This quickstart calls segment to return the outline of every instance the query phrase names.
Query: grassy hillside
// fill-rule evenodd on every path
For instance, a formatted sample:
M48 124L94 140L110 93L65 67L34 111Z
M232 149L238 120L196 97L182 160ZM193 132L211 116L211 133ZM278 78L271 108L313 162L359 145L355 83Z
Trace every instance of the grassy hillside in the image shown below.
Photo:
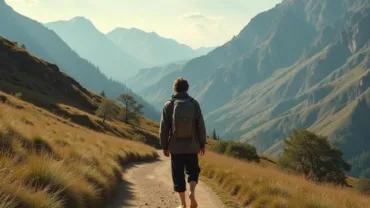
M229 207L246 207L261 208L265 207L274 208L287 208L291 207L310 208L316 207L325 208L367 208L370 203L370 198L359 194L359 192L351 188L342 188L329 185L319 185L306 180L302 177L291 174L281 172L276 166L269 162L262 162L259 164L248 163L211 152L208 152L205 157L201 158L200 162L203 169L201 173L203 178L220 196Z
M122 170L122 166L128 162L154 159L156 155L155 149L142 144L90 130L74 123L67 118L62 118L9 95L0 93L1 98L7 96L7 104L0 104L0 179L0 207L50 207L54 208L61 207L102 207L105 201L111 197L119 182ZM136 134L134 129L126 127L127 133Z
M21 99L48 110L48 111L60 116L66 117L74 122L87 127L93 130L105 133L109 133L116 136L123 137L134 136L126 132L133 127L124 127L118 122L112 122L111 125L106 125L97 117L93 115L104 98L84 88L77 82L73 79L59 70L57 66L32 55L25 49L19 46L13 42L0 37L0 89L5 92L11 94L17 94ZM135 131L140 134L146 135L148 143L158 147L157 131L158 125L145 118L141 118L140 126L135 127ZM144 130L150 128L150 133Z
M144 118L140 118L140 126L127 125L117 121L109 121L103 124L102 119L92 114L96 110L97 106L104 98L87 90L69 76L59 71L58 67L28 53L25 49L6 39L0 38L0 179L0 207L4 208L37 207L47 207L51 208L66 207L102 207L107 200L111 197L121 178L122 168L124 164L135 161L152 160L157 157L155 149L144 144L131 141L144 136L149 144L158 145L157 133L158 129L158 124Z

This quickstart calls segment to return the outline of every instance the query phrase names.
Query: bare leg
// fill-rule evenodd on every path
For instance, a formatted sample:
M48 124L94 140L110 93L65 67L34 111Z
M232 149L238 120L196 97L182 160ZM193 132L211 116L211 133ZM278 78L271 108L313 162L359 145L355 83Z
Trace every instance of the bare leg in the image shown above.
M190 184L190 192L189 197L191 201L191 203L190 208L197 208L198 206L195 196L195 190L197 183L198 182L192 181L188 184Z
M181 204L182 205L177 208L186 208L186 205L185 192L178 192L180 198Z

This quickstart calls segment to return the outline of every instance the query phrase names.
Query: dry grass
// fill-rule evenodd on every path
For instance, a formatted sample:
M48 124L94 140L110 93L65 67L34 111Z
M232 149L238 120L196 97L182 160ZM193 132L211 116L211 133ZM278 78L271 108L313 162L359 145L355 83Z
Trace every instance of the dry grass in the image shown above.
M156 152L154 148L135 142L118 138L114 136L96 132L75 124L66 119L60 117L10 96L8 96L11 103L21 107L15 108L6 104L0 104L0 208L17 208L21 207L40 208L79 207L103 207L104 203L112 196L120 179L123 165L131 161L149 160L157 157ZM140 130L116 124L117 128L124 129L128 136L146 131L143 126ZM146 134L153 134L150 129ZM152 125L148 121L147 126Z
M206 156L201 159L202 175L206 180L206 182L216 189L223 199L227 199L230 204L236 204L244 206L248 205L254 208L264 207L273 208L332 208L368 208L370 205L370 198L359 194L358 192L352 189L336 187L329 185L317 185L306 180L301 177L280 172L275 167L258 164L251 164L209 152Z

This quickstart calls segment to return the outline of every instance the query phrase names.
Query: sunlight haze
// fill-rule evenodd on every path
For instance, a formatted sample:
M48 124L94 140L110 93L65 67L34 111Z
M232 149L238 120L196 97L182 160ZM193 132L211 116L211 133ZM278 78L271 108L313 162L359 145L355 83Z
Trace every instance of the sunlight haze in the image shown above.
M251 18L260 12L272 8L282 0L171 0L77 0L65 0L61 1L53 0L5 0L18 12L43 23L60 20L67 20L77 16L83 16L91 20L98 29L106 33L117 27L132 28L138 28L148 32L154 31L164 37L172 38L180 42L188 45L194 48L216 46L221 45L231 39L233 35L238 34L243 27L248 23Z

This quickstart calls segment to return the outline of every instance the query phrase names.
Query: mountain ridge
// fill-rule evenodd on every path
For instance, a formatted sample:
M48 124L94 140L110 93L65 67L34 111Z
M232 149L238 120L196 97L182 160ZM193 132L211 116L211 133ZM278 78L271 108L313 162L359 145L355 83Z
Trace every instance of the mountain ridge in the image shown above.
M106 34L108 38L123 50L132 55L136 57L149 66L154 67L158 65L169 64L173 62L189 59L204 55L211 51L214 48L204 48L194 49L189 46L185 44L180 43L174 39L163 37L159 35L155 32L146 32L140 29L136 28L126 29L128 28L116 28Z
M51 30L43 26L42 24L23 16L16 12L5 3L0 6L0 22L2 26L0 29L0 35L4 36L8 39L17 41L20 44L25 44L28 50L37 56L42 58L47 61L55 63L60 67L61 71L68 73L80 83L87 88L99 93L104 90L108 97L115 98L119 96L119 94L128 92L133 93L125 85L109 79L94 66L86 60L79 57L77 53L72 50L60 37ZM144 104L144 115L154 120L159 120L159 112L139 96L134 95L140 103Z
M98 30L90 20L84 17L75 17L69 20L64 20L46 23L45 26L53 30L73 49L82 57L90 61L100 68L102 72L106 74L108 77L113 78L118 81L125 81L127 78L136 74L138 69L144 67L145 65L129 54L123 51L112 42L102 33Z

